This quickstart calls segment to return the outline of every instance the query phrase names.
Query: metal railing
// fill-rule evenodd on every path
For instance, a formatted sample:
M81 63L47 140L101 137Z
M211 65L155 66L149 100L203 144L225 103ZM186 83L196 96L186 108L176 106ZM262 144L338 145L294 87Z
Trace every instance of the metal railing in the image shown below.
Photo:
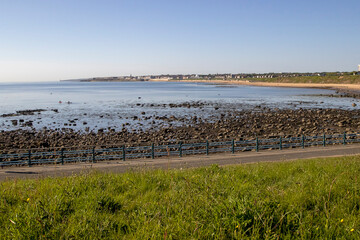
M265 139L254 138L256 139L245 140L209 141L194 143L184 143L180 142L174 143L153 144L146 146L128 146L124 145L107 148L85 147L74 150L70 148L39 149L19 150L0 150L0 167L16 165L28 165L29 167L36 164L60 164L80 162L90 162L94 163L98 161L113 160L122 160L138 158L152 158L164 156L177 156L181 157L185 155L204 154L226 152L233 153L241 151L258 151L266 149L279 149L300 147L303 148L311 146L322 146L338 144L347 144L360 142L360 133L355 133L349 134L345 134L306 136L294 137L277 137Z

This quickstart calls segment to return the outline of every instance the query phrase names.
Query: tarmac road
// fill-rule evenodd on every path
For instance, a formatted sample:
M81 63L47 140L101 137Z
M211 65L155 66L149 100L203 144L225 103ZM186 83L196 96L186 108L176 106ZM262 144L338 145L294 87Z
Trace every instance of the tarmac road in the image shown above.
M5 167L0 170L0 180L26 178L58 177L84 173L92 171L119 173L130 171L137 171L145 169L158 169L187 168L206 166L213 164L224 165L246 164L250 163L267 162L279 162L300 159L304 159L324 157L332 157L348 155L355 155L360 154L360 144L353 144L349 145L337 145L322 147L316 147L276 150L262 150L258 152L238 152L234 154L226 153L213 154L209 155L195 155L179 157L164 157L152 159L133 159L125 161L118 160L108 161L104 161L96 163L79 163L60 165L43 165L28 167L29 166L15 167Z

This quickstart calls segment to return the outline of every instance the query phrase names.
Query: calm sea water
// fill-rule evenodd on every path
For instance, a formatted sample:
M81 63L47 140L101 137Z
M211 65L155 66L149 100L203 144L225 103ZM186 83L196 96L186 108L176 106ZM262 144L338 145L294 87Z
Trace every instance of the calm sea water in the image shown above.
M87 127L94 129L108 127L120 128L123 123L128 122L134 126L134 121L128 120L144 111L148 114L157 115L184 115L189 116L196 115L205 116L212 113L204 109L189 109L149 108L139 107L135 104L168 103L177 103L197 101L208 102L215 104L220 104L224 107L249 108L259 105L275 108L319 108L353 108L351 105L354 100L349 98L331 98L318 95L336 94L333 90L294 88L257 87L249 86L229 86L200 83L158 82L106 82L102 83L76 82L50 82L46 83L32 83L0 84L0 115L12 113L21 110L43 109L48 110L35 115L26 116L0 117L0 130L9 130L18 128L19 126L13 126L11 120L23 119L27 121L32 120L35 128L41 128L45 126L51 128L61 128L71 120L82 121L74 126L65 125L78 130ZM58 113L50 110L57 109ZM67 104L68 100L72 104ZM82 122L86 121L86 126Z

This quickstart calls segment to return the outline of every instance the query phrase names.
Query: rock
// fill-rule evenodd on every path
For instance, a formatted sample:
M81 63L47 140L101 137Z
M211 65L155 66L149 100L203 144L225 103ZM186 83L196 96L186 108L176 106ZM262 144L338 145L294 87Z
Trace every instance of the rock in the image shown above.
M28 121L23 124L28 127L32 127L33 125L33 121Z
M237 111L232 109L221 108L218 112L215 112L207 118L195 117L191 115L185 115L177 118L173 115L165 116L158 116L154 115L149 121L145 122L146 117L138 118L136 124L132 121L123 124L122 127L116 126L108 128L108 130L100 129L94 132L88 126L83 132L78 132L68 128L63 128L55 130L47 129L44 131L38 132L32 129L27 130L5 131L0 131L0 149L12 147L17 148L32 146L38 147L39 143L46 142L52 147L63 146L93 145L97 144L101 145L123 143L131 143L151 141L188 141L199 142L209 139L222 141L226 138L231 139L237 139L240 137L244 139L253 139L256 134L260 138L267 138L271 136L276 138L280 135L287 136L300 136L304 134L308 136L325 133L330 134L354 131L360 127L360 122L358 121L360 114L360 110L356 109L351 110L331 109L302 109L294 110L284 109L260 111L244 110ZM142 125L146 126L146 122L154 127L147 131L146 129L142 129ZM186 107L186 104L174 104L174 107ZM75 124L76 119L71 120L71 125ZM32 122L29 121L28 125L32 128ZM137 131L133 131L133 126L137 127ZM196 106L196 102L190 106ZM69 122L63 125L68 126ZM84 126L86 121L82 121ZM24 122L21 126L25 126Z

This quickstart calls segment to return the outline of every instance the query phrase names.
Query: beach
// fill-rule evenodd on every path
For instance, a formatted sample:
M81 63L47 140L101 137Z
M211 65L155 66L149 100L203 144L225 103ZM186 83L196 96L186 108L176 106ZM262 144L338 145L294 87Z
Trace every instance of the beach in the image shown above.
M323 89L331 85L316 85L318 88L311 84L280 84L276 87L270 87L271 83L262 83L261 87L250 85L259 83L236 81L184 81L178 82L136 82L90 83L52 83L2 86L0 118L0 149L5 150L28 148L55 148L81 146L93 146L132 145L167 142L237 139L253 139L257 137L266 137L293 136L325 134L350 133L358 131L359 127L360 105L357 99L340 94L333 90ZM309 85L313 88L304 88Z
M360 126L360 110L322 109L269 109L260 106L253 110L234 111L230 109L223 111L217 116L207 119L194 116L190 119L179 118L174 116L165 116L161 119L168 124L148 129L129 129L125 126L120 130L109 128L87 131L76 131L70 128L65 128L61 130L45 129L41 130L29 129L21 129L10 131L0 131L0 149L4 152L10 151L16 149L39 148L60 148L64 147L69 148L84 146L99 146L106 147L128 145L126 146L143 145L148 145L152 143L177 142L198 142L206 140L212 141L229 140L233 139L242 140L260 138L294 137L303 135L310 136L326 134L343 134L344 132L351 133L357 132ZM143 121L144 117L140 117L137 121ZM173 124L175 122L179 123L177 125ZM219 111L214 109L211 111Z
M244 85L248 86L269 87L273 87L296 88L308 88L329 89L336 90L343 93L356 94L357 98L360 93L360 84L354 84L332 83L297 83L275 82L264 82L260 81L240 80L201 80L196 79L192 80L167 80L173 82L188 82L216 84L223 84ZM157 80L149 80L152 81L159 81Z

